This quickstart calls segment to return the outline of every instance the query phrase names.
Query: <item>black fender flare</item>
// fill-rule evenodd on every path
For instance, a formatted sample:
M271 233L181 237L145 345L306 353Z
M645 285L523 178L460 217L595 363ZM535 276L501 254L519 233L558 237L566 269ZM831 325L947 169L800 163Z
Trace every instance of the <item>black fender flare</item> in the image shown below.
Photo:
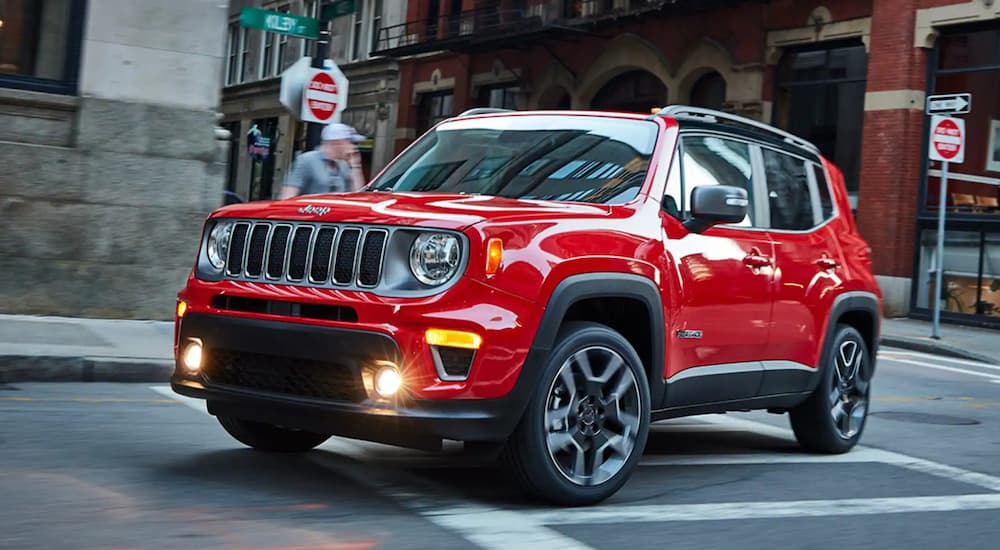
M651 338L651 364L646 366L650 392L650 402L653 409L658 408L663 398L665 387L663 376L665 328L661 296L658 288L651 279L639 275L616 272L598 272L571 276L560 282L550 295L530 349L520 373L514 391L518 408L518 418L523 413L541 375L544 364L556 343L561 325L570 307L577 301L594 298L625 298L638 300L644 304L649 314L649 326Z
M871 334L861 334L869 339L871 346L870 353L874 370L877 360L877 356L880 339L881 319L881 310L879 298L876 294L866 291L848 291L837 296L834 300L828 315L828 320L822 343L823 347L818 367L808 389L811 393L816 387L822 377L822 368L827 368L830 350L827 346L832 340L839 320L845 314L853 312L861 312L871 315L873 320Z

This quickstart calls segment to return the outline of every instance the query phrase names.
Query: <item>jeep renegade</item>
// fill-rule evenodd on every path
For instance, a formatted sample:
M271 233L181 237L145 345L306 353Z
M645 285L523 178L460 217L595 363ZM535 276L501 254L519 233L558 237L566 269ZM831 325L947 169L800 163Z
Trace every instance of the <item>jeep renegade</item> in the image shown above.
M203 399L229 435L256 450L306 452L333 435L425 449L440 449L443 439L498 446L526 490L556 504L596 504L623 486L642 455L651 422L680 416L757 409L788 413L795 436L803 448L818 453L845 453L857 443L864 429L881 322L881 294L871 271L870 250L857 231L841 172L810 143L776 128L731 114L675 105L651 115L595 112L504 112L478 109L441 122L406 149L360 192L226 206L209 215L194 268L176 302L174 392Z

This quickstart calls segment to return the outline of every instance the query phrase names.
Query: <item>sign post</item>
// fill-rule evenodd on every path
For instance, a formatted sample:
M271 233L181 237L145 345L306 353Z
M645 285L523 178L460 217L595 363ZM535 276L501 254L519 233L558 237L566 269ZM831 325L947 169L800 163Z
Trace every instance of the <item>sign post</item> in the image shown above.
M945 217L949 163L953 162L958 163L964 162L965 142L965 125L963 119L937 115L931 115L929 147L929 159L940 161L942 165L939 198L938 229L937 235L936 268L933 317L932 339L940 339L940 315L944 257ZM931 107L931 102L929 97L928 106L928 115Z

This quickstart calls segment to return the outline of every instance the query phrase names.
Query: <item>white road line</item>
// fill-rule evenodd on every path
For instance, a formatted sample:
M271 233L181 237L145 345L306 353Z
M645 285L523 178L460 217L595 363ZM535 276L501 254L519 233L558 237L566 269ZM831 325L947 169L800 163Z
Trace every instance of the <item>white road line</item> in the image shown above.
M938 512L1000 509L1000 494L973 494L963 495L818 500L746 502L676 505L641 505L629 506L605 505L582 509L541 511L525 513L531 520L544 524L601 524L633 522L704 521L759 519L769 518L849 516L925 512Z
M1000 365L996 365L982 362L937 355L933 355L914 352L900 352L892 351L878 354L879 359L896 360L900 356L918 360L931 361L942 361L948 363L984 368L992 370L1000 370Z
M536 522L529 521L523 513L468 502L444 496L429 496L428 493L442 494L447 492L426 480L400 480L402 473L366 466L354 459L367 452L361 445L342 438L332 437L320 448L335 451L343 457L313 453L306 455L308 460L351 479L361 485L373 489L438 526L455 533L485 550L507 550L515 546L520 550L546 550L554 548L561 550L594 550L587 545ZM203 401L175 394L169 386L150 386L151 390L181 402L200 412L207 414ZM416 492L422 486L431 487L428 492Z
M846 461L856 453L861 453L862 462L874 460L925 474L978 486L993 491L1000 492L1000 477L974 472L960 468L903 454L862 445L858 445L851 451L842 455ZM732 427L737 427L741 426L747 431L794 440L794 436L790 430L751 420L725 415L707 415L711 422Z
M1000 380L1000 375L986 373L965 369L941 365L936 365L923 362L906 359L895 358L890 360L896 362L914 365L934 369L981 377L993 380Z
M849 453L837 455L821 455L780 453L693 455L661 455L645 458L638 464L642 466L737 465L768 464L819 464L842 463L861 463L884 462L886 457L878 449L856 449Z

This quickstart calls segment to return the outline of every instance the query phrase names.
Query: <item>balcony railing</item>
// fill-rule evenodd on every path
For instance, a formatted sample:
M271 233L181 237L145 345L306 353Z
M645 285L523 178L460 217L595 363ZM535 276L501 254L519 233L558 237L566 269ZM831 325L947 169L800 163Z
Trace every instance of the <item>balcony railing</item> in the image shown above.
M678 0L530 0L524 9L502 9L499 4L423 20L416 20L380 29L375 53L386 55L407 55L442 49L466 51L500 41L521 40L545 30L547 36L554 36L551 31L578 32L580 26L608 17L618 17L659 8L665 4L673 4Z

